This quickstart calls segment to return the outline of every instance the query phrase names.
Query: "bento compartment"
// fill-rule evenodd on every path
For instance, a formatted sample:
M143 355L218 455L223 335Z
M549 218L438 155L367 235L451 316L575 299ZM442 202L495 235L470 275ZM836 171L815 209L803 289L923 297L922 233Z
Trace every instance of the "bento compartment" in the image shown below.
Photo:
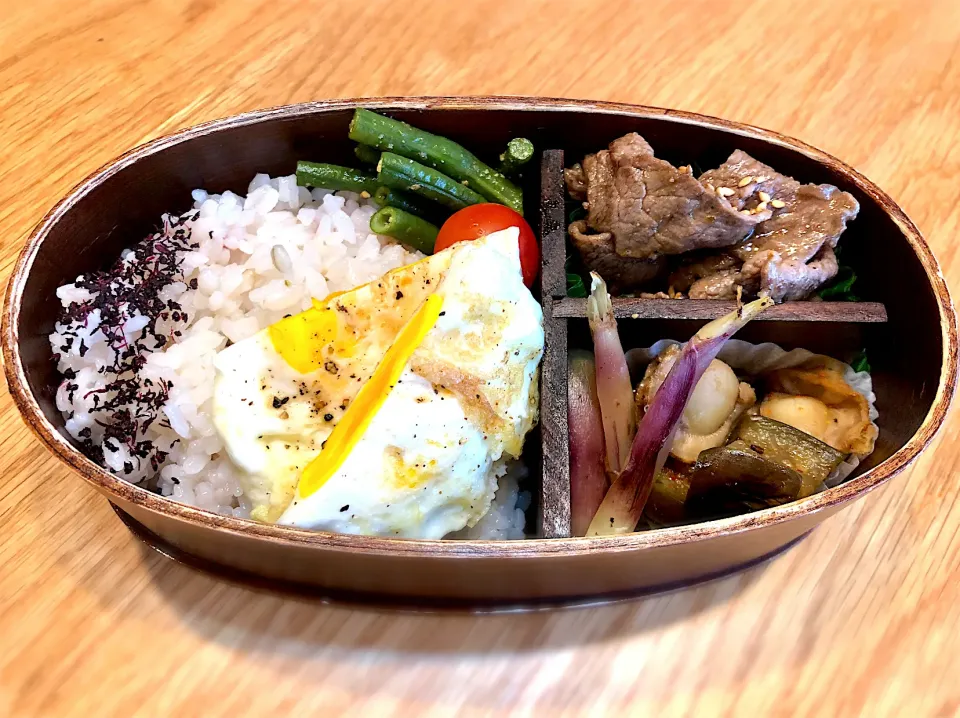
M542 348L541 307L529 290L537 269L535 240L520 216L524 209L522 188L456 142L360 107L349 113L288 122L267 163L245 144L218 158L231 171L203 175L153 218L157 228L146 237L124 233L126 248L98 258L120 262L72 276L55 291L62 310L46 342L56 355L55 408L74 444L105 469L151 493L232 517L333 532L411 538L515 539L524 537L525 499L519 486L539 456L536 436L526 439L536 422L537 371ZM479 237L467 221L451 228L449 249L430 220L464 209L486 213ZM176 178L161 172L173 186L198 178L189 169ZM515 169L535 186L539 168L523 170ZM231 147L237 127L223 132L223 146ZM189 159L205 168L210 159L201 151ZM485 141L511 147L512 134ZM526 466L516 465L526 445ZM128 182L117 193L132 193Z
M619 316L698 319L722 316L741 291L745 298L765 293L784 306L766 314L763 320L857 322L887 321L878 285L865 277L879 234L896 243L902 235L876 203L836 166L811 166L783 147L704 128L693 129L687 142L671 134L646 137L639 122L636 131L628 131L605 146L599 143L585 155L567 150L565 171L565 208L568 236L569 298L557 309L560 316L583 316L576 299L589 291L589 272L598 272L609 285Z
M795 500L849 480L874 467L905 444L925 418L933 397L918 402L913 398L922 395L925 381L935 381L940 368L932 366L926 379L915 372L901 372L899 352L890 351L890 324L850 324L828 325L838 331L827 332L817 323L772 321L750 323L728 342L717 358L728 363L736 377L738 413L720 426L698 426L693 434L674 441L682 449L656 478L646 528L707 520ZM789 370L798 373L813 365L819 367L816 355L824 355L824 367L838 366L849 388L869 398L863 403L876 432L871 451L862 444L839 444L831 433L800 442L794 430L817 433L815 423L806 425L789 412L798 410L779 395L794 394L806 396L803 383L778 376ZM703 323L689 320L627 320L617 322L620 339L626 353L638 407L650 398L649 360L688 340ZM570 319L567 327L570 352L594 349L587 321ZM787 453L782 445L768 445L766 455L791 471L770 471L760 481L757 472L764 464L764 441L779 441L792 432L796 436ZM822 407L826 395L829 422L845 405L818 390L812 393ZM725 480L736 478L742 492L710 492ZM809 473L823 472L829 461L835 461L824 484L822 475L813 486ZM683 466L698 466L698 481L690 482L690 470L676 471ZM689 511L680 511L692 486ZM801 412L818 402L799 400ZM799 472L799 484L791 484L791 472ZM788 452L796 462L783 461ZM850 365L868 373L857 374ZM696 390L687 408L696 401Z

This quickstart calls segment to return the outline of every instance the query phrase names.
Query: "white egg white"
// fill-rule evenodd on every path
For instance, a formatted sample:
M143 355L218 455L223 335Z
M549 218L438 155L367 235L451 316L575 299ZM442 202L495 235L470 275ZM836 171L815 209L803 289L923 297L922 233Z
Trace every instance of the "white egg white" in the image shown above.
M361 439L337 472L319 491L307 498L297 497L279 520L281 524L345 533L400 536L415 538L439 538L478 520L489 509L496 487L489 447L481 431L467 419L456 396L445 390L435 392L432 384L406 369Z
M334 428L326 425L307 401L288 401L279 409L275 407L275 398L285 399L296 392L304 377L288 365L277 353L268 334L264 331L219 352L214 361L216 372L213 421L231 459L242 470L241 479L247 499L266 516L268 507L275 507L271 513L279 515L294 492L300 471L319 454L322 443Z

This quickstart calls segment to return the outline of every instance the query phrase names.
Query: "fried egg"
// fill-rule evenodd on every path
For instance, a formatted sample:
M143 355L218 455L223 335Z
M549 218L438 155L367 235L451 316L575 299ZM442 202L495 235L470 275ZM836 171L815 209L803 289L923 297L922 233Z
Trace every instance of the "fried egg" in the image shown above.
M221 351L215 359L214 422L230 457L241 470L241 481L256 520L338 532L433 538L473 525L487 512L495 491L497 464L505 458L519 456L527 433L537 421L538 368L543 349L542 311L521 279L517 227L461 243L363 286L316 301L313 306Z

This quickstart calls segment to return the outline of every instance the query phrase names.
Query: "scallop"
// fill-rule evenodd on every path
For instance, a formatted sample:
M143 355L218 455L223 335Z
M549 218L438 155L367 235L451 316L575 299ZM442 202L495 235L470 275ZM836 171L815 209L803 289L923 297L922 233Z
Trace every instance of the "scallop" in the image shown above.
M694 462L701 451L723 445L734 423L746 409L754 405L756 398L755 392L750 385L739 381L732 369L721 360L713 360L704 373L691 395L678 426L670 454L676 458L687 463ZM679 346L671 346L655 361L648 366L643 380L637 388L636 402L641 415L646 410L679 354Z
M865 456L873 452L879 429L870 420L868 401L848 384L844 376L844 365L827 357L817 357L802 366L774 371L763 379L770 392L761 404L760 413L764 416L789 424L821 440L839 451Z
M825 403L814 397L791 395L776 392L770 394L763 399L759 409L762 416L787 424L816 438L827 443L827 434L831 421L831 410Z
M715 358L708 367L692 393L683 413L684 421L691 432L702 435L711 434L720 428L735 408L739 397L739 382L733 370L725 363Z

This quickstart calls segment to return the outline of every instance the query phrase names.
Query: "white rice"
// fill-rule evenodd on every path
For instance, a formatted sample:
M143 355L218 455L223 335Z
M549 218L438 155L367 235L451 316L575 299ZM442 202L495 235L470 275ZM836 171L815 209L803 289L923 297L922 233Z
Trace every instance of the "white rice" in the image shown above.
M105 465L134 484L156 480L156 488L165 496L226 515L247 518L251 508L243 494L236 467L227 456L212 421L213 356L229 343L243 340L285 316L309 308L312 298L350 289L421 257L389 239L369 233L369 220L377 206L354 193L312 190L297 186L295 176L273 178L259 173L250 184L246 198L229 192L217 196L200 189L193 191L194 209L180 226L188 228L199 247L183 254L183 280L167 285L160 297L178 302L189 319L178 327L183 335L163 349L149 352L139 377L156 383L173 382L159 422L155 421L141 437L169 453L157 471L123 445L105 440L92 403L110 396L90 393L106 385L100 368L114 364L115 353L100 330L99 310L91 311L83 323L57 324L50 338L60 372L74 371L76 390L68 393L66 380L57 391L57 406L66 418L66 430L78 440L86 432L90 441L103 448ZM523 538L524 506L530 498L519 494L517 482L525 468L518 464L506 471L489 513L474 527L458 534L464 538ZM69 283L56 291L63 307L92 298L90 291ZM128 341L139 340L149 319L134 313L124 322L123 331ZM158 329L173 327L158 321ZM187 286L196 279L196 290Z

